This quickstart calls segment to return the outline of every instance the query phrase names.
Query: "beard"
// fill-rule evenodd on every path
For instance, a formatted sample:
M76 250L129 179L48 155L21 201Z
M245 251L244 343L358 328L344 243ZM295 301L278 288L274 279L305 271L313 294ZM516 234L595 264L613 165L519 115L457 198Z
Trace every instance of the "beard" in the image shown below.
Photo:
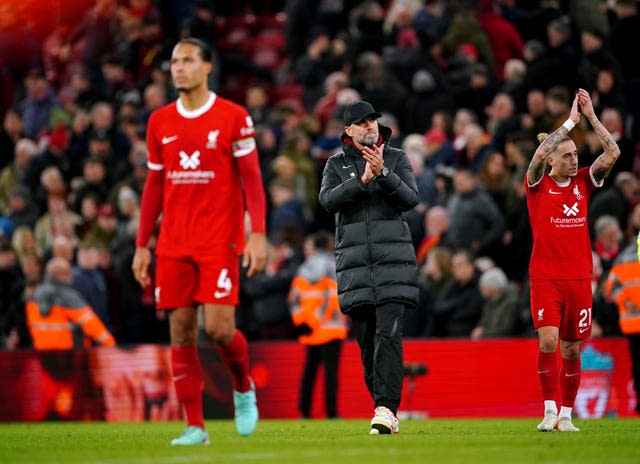
M377 141L378 139L378 134L379 133L375 132L374 133L366 135L363 136L359 142L362 145L366 147L373 147Z

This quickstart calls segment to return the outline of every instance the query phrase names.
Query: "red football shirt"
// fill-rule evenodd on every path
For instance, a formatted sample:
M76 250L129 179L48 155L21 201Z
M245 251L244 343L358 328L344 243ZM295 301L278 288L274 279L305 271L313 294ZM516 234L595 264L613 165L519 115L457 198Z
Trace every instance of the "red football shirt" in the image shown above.
M158 255L175 257L213 255L218 254L221 247L229 247L241 253L244 245L244 206L240 175L235 159L256 152L255 131L252 119L244 108L211 92L206 104L194 111L185 110L180 99L152 113L147 126L148 164L149 169L164 172L161 228L156 249Z
M576 176L572 178L565 184L559 184L546 173L537 184L529 187L526 175L524 181L527 192L527 203L533 235L533 247L529 269L530 279L584 279L591 278L593 265L587 216L589 198L594 189L599 186L592 177L590 167L579 169Z

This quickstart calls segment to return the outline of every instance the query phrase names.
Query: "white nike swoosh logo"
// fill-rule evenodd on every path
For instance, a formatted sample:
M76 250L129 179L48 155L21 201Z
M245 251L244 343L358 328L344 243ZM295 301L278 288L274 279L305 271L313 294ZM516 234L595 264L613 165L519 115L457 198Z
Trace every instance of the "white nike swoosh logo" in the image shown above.
M570 377L578 375L578 373L575 373L571 374L565 373L565 377Z
M587 328L579 329L579 333L583 333L589 329L588 326Z
M187 377L187 375L186 374L182 374L177 376L172 377L173 382L174 382L178 381Z
M214 297L217 298L221 298L229 295L231 293L227 291L221 291L223 292L217 291L215 292L214 293Z
M550 371L548 370L544 370L542 371L537 371L538 374L542 374L547 373Z
M551 194L556 194L554 195L562 194L562 192L557 192L550 189L547 191Z
M172 136L170 137L163 137L161 141L162 141L162 144L167 144L173 141L177 140L178 136Z

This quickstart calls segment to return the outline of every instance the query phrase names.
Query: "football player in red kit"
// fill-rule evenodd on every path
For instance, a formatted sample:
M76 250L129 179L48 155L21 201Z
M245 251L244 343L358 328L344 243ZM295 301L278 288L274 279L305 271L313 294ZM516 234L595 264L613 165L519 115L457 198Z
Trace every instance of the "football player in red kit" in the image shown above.
M538 135L541 143L534 154L524 180L527 193L527 202L534 240L529 269L531 289L531 310L534 326L538 334L539 346L537 369L544 401L544 418L537 428L541 431L559 430L573 432L580 430L572 424L571 414L581 378L580 353L582 340L590 336L592 321L592 256L587 217L589 198L594 189L600 186L619 156L620 150L612 136L596 116L589 93L580 88L574 98L569 118L554 133ZM589 122L605 151L590 166L578 170L578 154L575 142L567 135L580 120L581 112ZM556 402L559 383L561 406L559 413ZM557 355L560 346L561 362L559 367Z
M132 267L136 279L143 287L151 284L149 269L151 258L148 242L161 214L156 252L155 296L157 310L169 310L172 375L177 394L185 412L187 427L179 438L172 440L172 445L196 445L210 442L204 427L202 404L202 379L196 345L198 304L203 306L204 330L217 346L232 375L236 429L242 435L248 435L256 428L258 416L254 385L249 375L248 345L245 337L235 326L235 306L238 302L240 266L238 256L243 253L243 263L249 277L263 269L266 261L265 213L266 204L256 146L254 125L246 109L210 91L207 86L207 79L212 70L211 50L199 39L185 38L174 47L170 65L172 80L179 93L179 99L151 113L147 128L148 174L142 196L140 221ZM249 214L251 229L245 244L245 209Z

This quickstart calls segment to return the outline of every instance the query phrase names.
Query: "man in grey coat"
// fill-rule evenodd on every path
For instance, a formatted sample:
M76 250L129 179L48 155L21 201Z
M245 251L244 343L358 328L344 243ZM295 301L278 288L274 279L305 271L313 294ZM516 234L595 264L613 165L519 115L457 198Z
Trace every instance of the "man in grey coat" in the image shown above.
M382 116L367 101L355 101L346 107L343 115L345 130L341 137L342 151L329 159L324 169L319 197L320 204L336 218L336 265L339 301L342 312L352 317L355 334L361 353L365 382L375 404L375 411L371 423L371 434L386 434L399 432L399 424L396 416L401 396L403 375L402 334L403 313L406 307L416 307L418 295L416 258L405 213L418 204L419 194L410 163L404 152L387 145L392 131L387 127L378 125L377 119Z

